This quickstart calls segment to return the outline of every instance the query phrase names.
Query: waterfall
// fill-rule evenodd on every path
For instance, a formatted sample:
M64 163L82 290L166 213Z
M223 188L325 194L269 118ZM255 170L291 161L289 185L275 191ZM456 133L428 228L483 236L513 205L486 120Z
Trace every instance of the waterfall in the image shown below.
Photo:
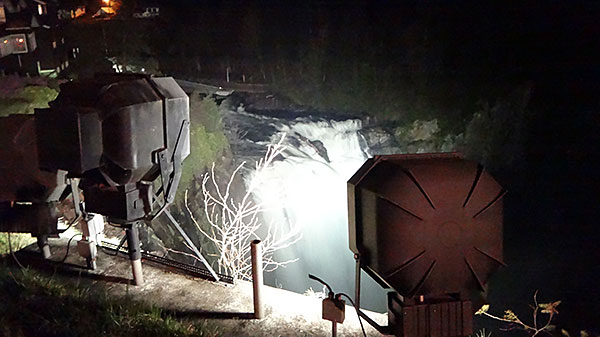
M226 116L226 125L235 125L236 130L243 129L246 136L233 147L235 156L260 159L260 148L266 149L266 145L276 143L283 137L286 150L267 170L262 172L259 186L254 191L255 202L263 203L268 210L263 216L265 222L272 222L284 230L295 227L300 229L302 239L293 245L277 252L275 256L278 261L299 260L265 275L265 281L271 285L302 293L310 287L316 291L322 290L319 284L308 279L307 274L312 273L327 281L336 292L344 292L352 296L354 292L354 259L348 243L347 181L368 158L370 149L361 133L362 123L359 119L335 120L317 119L304 117L288 119L255 115L237 111ZM376 286L364 275L362 304L371 309L386 310L384 295L370 296ZM252 171L245 176L251 179Z

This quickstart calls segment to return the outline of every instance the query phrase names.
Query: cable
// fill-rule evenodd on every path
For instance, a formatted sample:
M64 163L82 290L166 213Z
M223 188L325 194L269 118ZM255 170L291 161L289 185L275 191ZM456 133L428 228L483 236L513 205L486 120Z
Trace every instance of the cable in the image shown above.
M83 217L80 215L78 215L67 227L66 229L62 230L60 230L60 233L63 233L67 231L74 225L78 223Z
M11 239L11 233L9 232L7 233L9 248L10 252L12 256L21 269L24 269L24 267L17 258L12 248Z
M361 318L359 311L359 309L355 304L353 300L346 294L345 293L341 293L335 294L329 284L328 284L324 281L318 277L308 273L308 277L311 279L321 283L325 286L326 286L329 292L329 296L334 296L332 297L338 298L341 296L345 296L349 301L355 309L358 317L362 332L364 337L367 337Z
M334 293L334 292L329 284L328 284L324 281L318 277L314 275L310 274L308 274L309 279L312 279L322 284L327 287L328 290L331 295L335 294Z
M123 228L123 226L118 224L114 224L109 221L105 221L105 223L113 227L119 228Z
M111 256L116 256L119 254L120 250L124 244L127 238L127 237L126 233L121 240L119 244L115 250L114 254L112 253L107 252L101 243L98 243L104 253Z
M64 263L66 260L68 256L71 242L75 236L82 235L82 234L77 233L79 234L74 234L69 240L67 244L67 249L64 257L61 262L62 263Z
M338 293L337 296L342 296L346 297L355 309L357 314L358 318L362 331L364 337L367 337L361 318L359 311L359 309L355 304L354 302L347 294L343 293Z

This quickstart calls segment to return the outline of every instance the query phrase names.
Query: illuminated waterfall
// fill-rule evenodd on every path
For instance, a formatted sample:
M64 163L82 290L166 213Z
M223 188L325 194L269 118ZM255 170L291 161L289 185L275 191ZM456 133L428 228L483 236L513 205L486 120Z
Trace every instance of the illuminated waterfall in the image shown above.
M257 131L244 141L248 144L234 151L248 159L253 156L248 154L251 142L264 148L267 143L277 143L285 133L286 152L262 176L260 187L254 193L255 201L263 202L268 211L263 221L272 221L283 230L297 225L302 233L302 239L294 245L276 253L276 259L282 261L298 258L298 261L265 275L266 283L301 293L311 287L316 291L321 290L320 285L308 279L307 274L312 273L327 281L335 291L353 295L354 283L354 259L348 245L347 208L347 181L369 156L368 146L360 132L362 125L361 120L351 119L342 121L300 118L286 120L237 112L227 118L234 118L237 128L240 122L253 130L269 130L265 134ZM367 279L362 289L366 297L362 303L372 308L385 308L383 294L376 299L368 295L368 289L374 286ZM246 177L253 176L251 171ZM259 134L265 138L259 139Z

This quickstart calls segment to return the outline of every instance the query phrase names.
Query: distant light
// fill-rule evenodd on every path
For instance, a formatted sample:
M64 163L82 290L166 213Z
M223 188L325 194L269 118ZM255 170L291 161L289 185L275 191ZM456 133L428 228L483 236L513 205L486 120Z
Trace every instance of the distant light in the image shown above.
M41 4L38 4L38 13L39 15L43 15L43 9Z
M144 72L145 72L145 68L141 68L141 71Z
M24 39L23 38L19 38L17 41L20 43L23 43L24 41Z
M4 40L4 44L7 44L8 42L8 40Z
M110 0L103 0L103 1L107 6L110 5Z

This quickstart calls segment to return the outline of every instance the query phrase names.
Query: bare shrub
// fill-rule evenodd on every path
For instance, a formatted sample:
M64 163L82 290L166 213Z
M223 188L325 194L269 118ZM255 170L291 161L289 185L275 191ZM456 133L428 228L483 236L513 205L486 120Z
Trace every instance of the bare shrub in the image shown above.
M257 239L262 240L263 260L263 268L268 272L298 260L277 261L273 258L275 252L292 245L301 239L301 234L296 225L283 231L279 223L263 223L262 214L267 210L262 203L256 203L252 197L253 192L259 185L264 172L285 149L282 144L283 138L277 144L269 145L265 156L255 164L255 172L247 184L245 193L240 197L235 197L232 193L232 186L245 166L245 162L241 163L233 172L226 184L220 184L217 180L213 164L209 173L205 174L202 181L202 190L204 201L204 215L209 225L209 229L204 229L194 216L188 205L187 190L185 196L185 205L190 216L197 229L215 246L217 253L218 272L230 275L235 279L249 280L251 276L250 241Z

